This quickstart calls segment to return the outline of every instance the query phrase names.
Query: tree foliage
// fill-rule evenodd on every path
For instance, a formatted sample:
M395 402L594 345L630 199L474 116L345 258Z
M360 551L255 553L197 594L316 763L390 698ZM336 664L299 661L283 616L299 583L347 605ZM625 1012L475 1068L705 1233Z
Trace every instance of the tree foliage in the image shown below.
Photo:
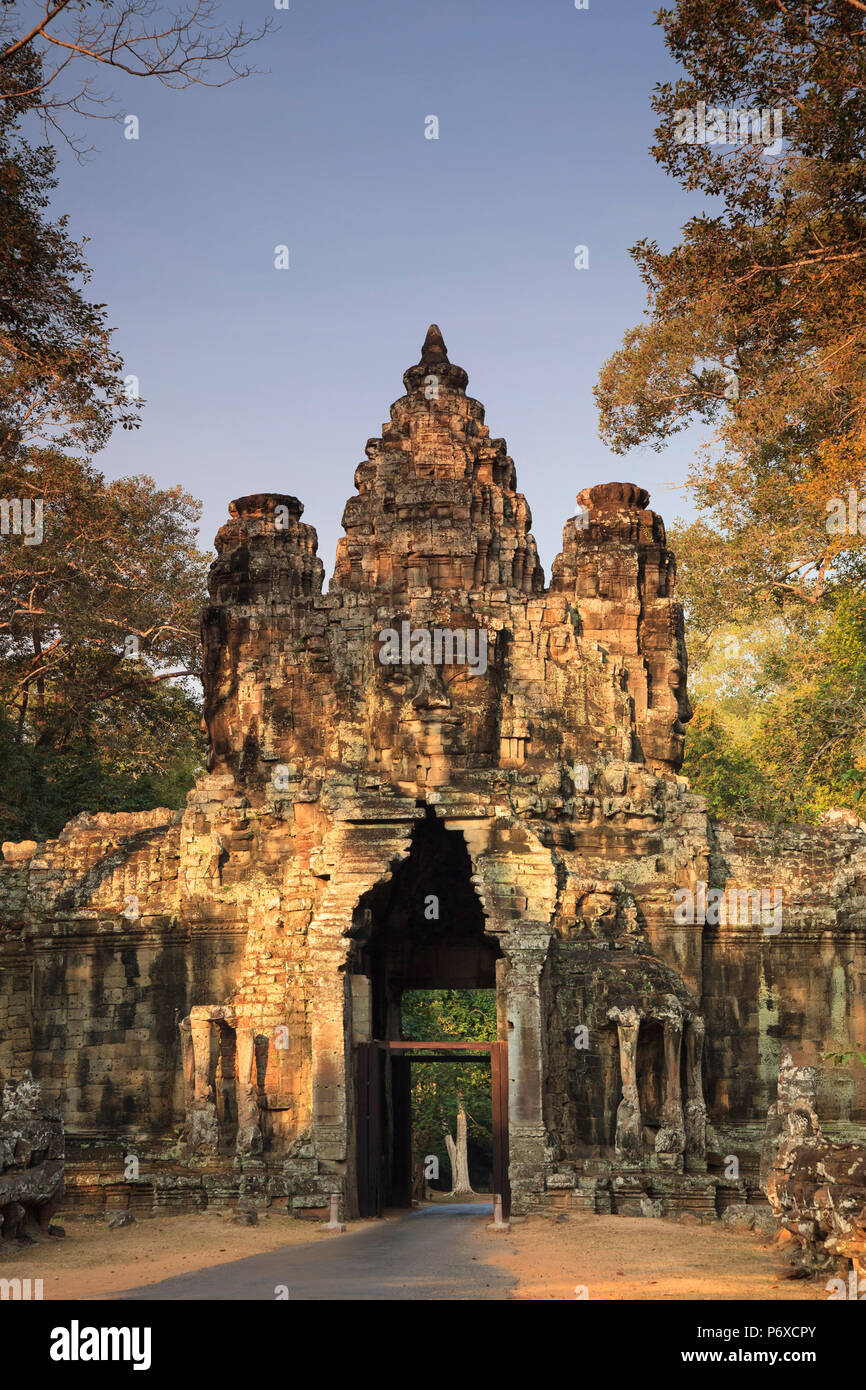
M866 574L866 318L866 7L857 0L825 0L787 7L774 0L679 0L656 16L683 76L656 88L653 105L659 120L652 154L665 171L705 202L669 251L646 237L630 250L647 290L647 314L602 369L596 391L602 435L618 453L640 445L661 450L672 436L693 423L711 428L687 476L699 519L673 532L698 704L686 743L686 770L716 814L811 819L830 806L856 806L863 794L866 719L861 600Z
M839 594L830 612L798 612L718 632L699 648L699 664L693 686L696 710L687 736L684 769L694 789L706 795L710 812L722 817L754 817L765 820L815 820L824 810L841 807L866 812L866 594L850 591Z
M180 489L160 489L146 476L108 482L89 462L40 450L25 464L0 469L0 495L43 502L42 543L30 545L25 535L7 534L0 539L0 754L14 779L7 781L3 827L6 838L47 838L79 811L144 809L159 804L179 806L204 758L195 680L200 664L199 624L206 558L196 550L194 526L200 505Z
M85 292L90 275L81 247L68 237L65 218L51 219L48 206L56 183L53 151L25 140L22 127L38 102L41 67L38 55L23 45L2 65L5 99L0 105L0 757L6 785L0 828L8 839L52 836L80 810L143 809L163 801L179 806L202 755L198 703L189 678L197 674L205 560L194 544L200 505L180 488L161 489L147 476L107 481L88 456L106 443L114 426L136 424L138 402L125 400L121 358L113 350L104 306L90 302Z
M413 1155L416 1162L433 1155L438 1159L441 1176L439 1186L447 1189L446 1175L450 1166L444 1134L456 1132L458 1109L462 1099L467 1115L469 1162L473 1186L480 1191L489 1185L492 1162L492 1108L490 1067L480 1062L427 1062L413 1069L411 1093L413 1124ZM486 990L408 991L403 997L403 1036L410 1041L495 1041L497 1036L495 992Z
M203 768L203 742L199 727L201 714L199 699L176 685L158 686L125 709L110 709L86 732L59 749L39 748L19 737L16 725L0 711L0 776L5 790L0 807L0 840L53 839L69 821L82 812L142 811L160 807L182 809L193 781Z
M200 505L180 489L160 489L146 476L109 482L87 461L41 451L25 465L0 470L0 496L43 501L42 543L29 544L25 535L6 534L0 543L0 700L24 737L41 747L61 748L89 731L110 706L115 715L132 707L146 689L173 676L197 675L199 664L199 619L206 561L196 548L194 528Z
M686 75L656 88L654 108L660 118L653 155L668 173L712 202L684 226L681 243L667 252L647 238L631 249L648 292L647 320L627 333L623 347L604 365L597 388L602 434L617 452L642 444L659 449L676 432L697 421L715 426L715 440L696 460L689 479L707 534L690 536L694 602L719 605L730 613L774 599L819 603L833 585L863 574L862 537L827 532L827 502L853 488L866 491L866 235L863 131L866 127L866 12L842 0L786 7L766 0L683 0L658 14L668 47ZM757 110L778 113L782 134L777 147L758 143L683 142L677 113L696 112L701 101L708 113ZM714 120L708 136L722 132Z
M50 218L50 198L57 185L54 152L49 145L34 145L21 133L36 100L31 88L38 79L39 65L35 58L20 56L15 63L14 84L18 98L0 103L0 461L7 465L26 460L34 449L95 451L104 445L116 423L130 429L138 423L138 403L126 398L120 358L111 345L105 306L88 301L83 290L92 275L84 259L82 246L69 238L66 217Z

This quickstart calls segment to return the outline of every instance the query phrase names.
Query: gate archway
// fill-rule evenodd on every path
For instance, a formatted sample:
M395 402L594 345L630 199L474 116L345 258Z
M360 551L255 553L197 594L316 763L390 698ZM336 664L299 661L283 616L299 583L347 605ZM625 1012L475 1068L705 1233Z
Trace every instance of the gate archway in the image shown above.
M491 1064L494 1187L508 1202L507 1027L501 987L497 995L498 1041L463 1039L451 1046L413 1044L402 1036L402 998L408 990L459 989L496 989L501 980L502 953L496 936L486 933L484 911L472 881L473 866L462 832L450 829L429 810L413 829L408 855L393 867L391 874L361 896L354 913L351 934L355 942L349 962L355 1032L354 1065L354 1183L359 1215L377 1215L386 1206L411 1205L411 1124L410 1079L411 1057L423 1052L459 1058L467 1049Z

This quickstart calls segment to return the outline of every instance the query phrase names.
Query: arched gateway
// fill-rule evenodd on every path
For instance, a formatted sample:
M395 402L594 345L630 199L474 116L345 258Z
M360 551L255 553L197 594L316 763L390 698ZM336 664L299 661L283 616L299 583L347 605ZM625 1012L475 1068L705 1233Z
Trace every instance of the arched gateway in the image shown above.
M410 1206L412 1193L411 1062L433 1055L424 1044L404 1047L403 1006L406 991L440 989L496 989L498 963L504 959L495 933L486 933L484 912L472 881L473 869L462 832L451 829L429 808L425 818L414 823L408 855L392 867L392 872L361 898L353 915L349 961L352 1015L354 1120L350 1128L350 1202L363 1215L377 1215L385 1206ZM503 991L498 1013L500 1042L480 1048L490 1064L493 1107L494 1183L499 1193L507 1181L507 1043ZM455 1061L469 1048L450 1053Z
M296 497L269 492L238 498L217 537L203 628L208 767L183 813L80 817L49 845L6 846L0 877L0 1020L0 1079L29 1067L65 1109L71 1186L85 1203L134 1193L136 1202L214 1204L245 1195L298 1212L323 1210L332 1191L355 1213L369 1175L369 1068L362 1085L363 1049L400 1042L400 1000L406 988L482 985L498 990L508 1178L515 1213L557 1204L601 1211L717 1210L756 1187L758 1154L785 1039L823 1051L863 1039L866 836L854 825L812 831L714 825L679 776L688 708L682 619L664 527L641 487L613 482L581 492L546 586L513 463L433 326L381 436L367 441L327 594L314 534ZM821 1112L842 1125L865 1118L863 1086L845 1075ZM401 1188L400 1114L393 1111L379 1184L393 1195ZM759 903L757 912L707 914L708 887ZM780 929L761 908L779 892L785 905ZM140 1171L131 1179L122 1158L132 1151Z

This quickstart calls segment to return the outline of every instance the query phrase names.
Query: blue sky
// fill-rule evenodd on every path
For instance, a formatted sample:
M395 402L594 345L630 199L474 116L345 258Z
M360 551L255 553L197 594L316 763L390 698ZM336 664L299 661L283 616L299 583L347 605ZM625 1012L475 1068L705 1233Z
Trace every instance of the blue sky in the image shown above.
M667 486L682 481L697 435L682 435L662 455L643 450L618 459L599 441L592 389L601 365L642 313L646 297L626 248L644 236L668 246L701 203L665 176L648 154L655 126L649 100L655 83L677 74L643 0L595 0L582 12L569 0L438 0L434 6L398 0L291 0L291 10L224 0L223 13L251 24L272 14L277 28L252 53L263 73L219 90L172 92L151 81L111 80L123 111L139 116L140 140L126 140L121 123L93 122L85 133L97 148L84 166L63 154L56 207L70 214L72 233L90 237L91 296L107 304L119 348L148 402L139 432L117 433L97 462L110 476L147 472L163 485L181 484L204 502L200 541L208 549L233 497L261 489L293 493L302 499L330 577L342 511L368 436L378 434L431 321L440 324L452 359L466 368L493 434L507 438L547 576L579 488L618 477L644 484L667 521L689 512L686 495ZM290 270L273 269L277 244L289 245ZM589 270L574 269L573 248L589 247ZM428 115L439 120L439 140L424 138Z

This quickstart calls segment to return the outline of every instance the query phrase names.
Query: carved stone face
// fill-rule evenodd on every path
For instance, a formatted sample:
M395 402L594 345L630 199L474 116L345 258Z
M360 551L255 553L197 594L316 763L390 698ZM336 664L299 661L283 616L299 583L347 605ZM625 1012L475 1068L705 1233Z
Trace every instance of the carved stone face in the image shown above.
M651 737L645 740L645 754L650 758L666 763L676 770L681 766L684 752L686 730L685 726L692 718L693 710L688 698L685 666L678 659L668 665L666 678L667 688L661 692L657 709L653 711L654 716Z
M442 657L461 655L463 660L426 660L383 664L376 660L374 680L366 695L366 718L371 746L394 771L395 779L414 781L416 772L435 767L436 785L447 779L453 767L489 763L494 751L498 715L493 674L488 667L489 652L478 638L479 631L486 639L486 631L476 625L469 631L470 641L466 645L462 628L460 644L435 639L445 626L441 620L427 628L432 642L421 641L422 625L415 619L411 626L416 655Z

